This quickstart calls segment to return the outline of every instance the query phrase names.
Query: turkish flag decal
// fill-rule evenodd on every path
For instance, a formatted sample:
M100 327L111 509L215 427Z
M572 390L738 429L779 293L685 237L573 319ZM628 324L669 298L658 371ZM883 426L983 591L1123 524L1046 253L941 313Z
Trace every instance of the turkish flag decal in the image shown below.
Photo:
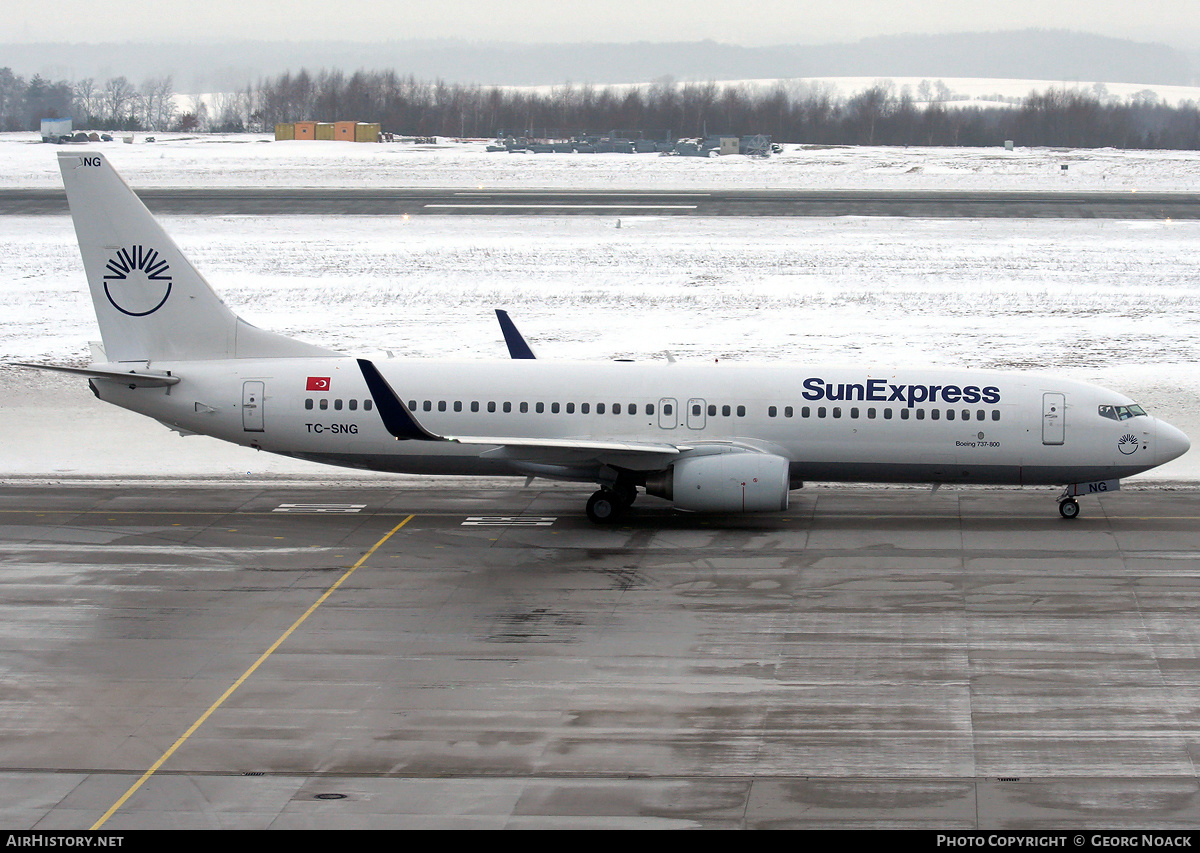
M330 377L307 377L306 391L328 391L330 388Z

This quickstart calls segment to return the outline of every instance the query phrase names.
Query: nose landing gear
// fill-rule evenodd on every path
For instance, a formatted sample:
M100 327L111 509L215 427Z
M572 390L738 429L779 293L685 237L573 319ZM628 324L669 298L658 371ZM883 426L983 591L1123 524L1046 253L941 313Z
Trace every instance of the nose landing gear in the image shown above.
M1080 507L1077 501L1072 497L1064 497L1059 500L1059 513L1065 519L1071 520L1077 518L1080 511Z

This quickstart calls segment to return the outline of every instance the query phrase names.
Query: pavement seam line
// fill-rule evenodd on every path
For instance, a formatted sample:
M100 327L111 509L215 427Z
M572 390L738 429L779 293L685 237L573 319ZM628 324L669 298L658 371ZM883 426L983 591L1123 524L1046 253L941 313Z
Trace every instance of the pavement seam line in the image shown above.
M187 740L257 669L271 655L280 647L285 640L361 566L398 531L416 516L409 515L377 542L297 619L171 746L103 815L90 829L94 831L100 829L104 824Z

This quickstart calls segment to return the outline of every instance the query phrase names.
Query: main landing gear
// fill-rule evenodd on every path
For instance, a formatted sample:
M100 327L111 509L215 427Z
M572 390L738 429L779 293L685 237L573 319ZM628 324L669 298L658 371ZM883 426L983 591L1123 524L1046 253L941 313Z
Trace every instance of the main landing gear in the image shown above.
M636 499L637 492L635 487L629 486L616 485L611 488L602 488L593 494L587 501L586 512L589 519L594 523L605 524L614 522L626 512Z

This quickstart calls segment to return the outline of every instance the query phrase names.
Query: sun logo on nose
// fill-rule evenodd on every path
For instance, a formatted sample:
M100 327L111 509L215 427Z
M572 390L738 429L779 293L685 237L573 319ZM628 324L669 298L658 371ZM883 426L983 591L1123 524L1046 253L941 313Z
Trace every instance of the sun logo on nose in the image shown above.
M110 303L119 311L130 316L140 317L155 313L168 299L172 286L172 277L169 273L170 265L154 250L137 245L127 248L120 248L106 263L107 274L103 276L105 293Z
M1137 437L1131 433L1127 433L1120 438L1117 446L1121 453L1125 455L1131 455L1137 451L1139 447L1139 442Z

